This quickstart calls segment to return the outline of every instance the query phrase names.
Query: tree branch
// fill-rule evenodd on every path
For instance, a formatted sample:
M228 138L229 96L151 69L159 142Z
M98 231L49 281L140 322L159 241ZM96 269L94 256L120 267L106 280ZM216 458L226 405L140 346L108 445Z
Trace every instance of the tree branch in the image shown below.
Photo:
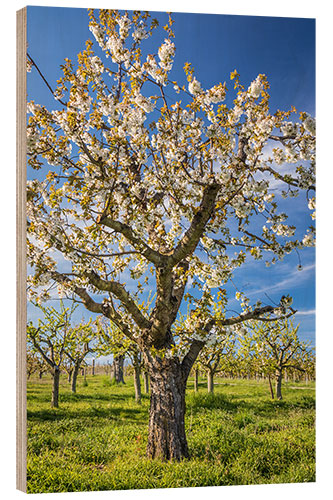
M99 314L104 314L103 308L103 304L95 302L90 296L84 288L76 286L74 286L73 290L82 300L86 308L92 312ZM54 280L60 284L64 283L68 283L72 284L72 280L71 280L64 274L54 271L51 275Z
M125 289L123 285L117 282L113 281L108 281L101 278L93 271L86 274L92 284L97 288L102 291L106 291L111 293L117 297L126 309L131 315L136 323L140 328L148 328L151 326L150 322L142 313L130 295Z
M262 315L267 314L273 313L279 308L271 306L267 306L261 307L256 308L252 311L246 313L242 313L237 316L220 320L211 319L208 324L210 325L209 331L215 324L218 326L229 326L241 323L249 320L254 319L267 322L275 321L278 319L275 317L269 318ZM288 308L290 313L282 317L287 318L296 313L297 312L290 307ZM206 331L208 325L205 328Z
M173 267L192 253L195 249L202 235L206 225L211 217L215 207L215 203L218 192L220 188L220 184L214 183L207 186L204 190L202 200L200 205L189 227L169 258L169 265Z
M184 379L186 381L189 375L190 371L198 356L205 343L204 341L194 340L191 345L190 349L183 359L181 366Z
M36 69L39 74L46 85L52 94L54 98L60 102L63 106L67 106L67 103L63 102L62 100L58 99L55 98L53 89L52 88L44 76L35 62L29 54L27 52L27 56L28 58Z
M110 228L117 232L122 234L132 245L135 249L149 261L153 263L157 266L160 266L165 260L166 256L154 250L147 244L141 239L137 236L130 226L119 221L116 221L103 214L98 216L96 222Z

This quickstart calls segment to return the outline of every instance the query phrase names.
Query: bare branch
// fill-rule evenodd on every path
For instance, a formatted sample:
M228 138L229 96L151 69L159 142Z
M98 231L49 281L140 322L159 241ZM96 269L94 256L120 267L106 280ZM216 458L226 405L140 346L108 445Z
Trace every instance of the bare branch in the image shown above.
M52 90L52 88L44 76L35 62L29 54L27 52L27 56L33 65L34 66L44 82L52 94L55 99L53 88ZM57 99L63 106L67 106L67 103L66 103L59 99Z

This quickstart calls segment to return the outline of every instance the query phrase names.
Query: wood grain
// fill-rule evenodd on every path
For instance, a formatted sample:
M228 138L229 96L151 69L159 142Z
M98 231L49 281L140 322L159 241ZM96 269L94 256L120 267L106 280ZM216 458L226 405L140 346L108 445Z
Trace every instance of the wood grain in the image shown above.
M16 339L17 346L16 373L17 392L16 397L16 417L17 421L16 434L16 488L26 493L26 450L27 444L26 421L27 417L26 402L26 329L27 309L26 286L26 162L26 111L27 95L26 72L27 26L27 15L26 8L17 11L17 47L16 76L17 80L16 123L17 132L16 139L16 204L17 244L16 248L17 266L17 294L16 317L17 328Z

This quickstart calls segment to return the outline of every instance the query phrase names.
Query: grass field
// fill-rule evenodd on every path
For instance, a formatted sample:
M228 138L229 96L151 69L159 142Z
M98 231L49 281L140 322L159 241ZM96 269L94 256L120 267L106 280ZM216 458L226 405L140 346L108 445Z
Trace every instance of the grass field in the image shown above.
M87 386L80 377L76 395L71 394L69 385L64 375L60 387L60 408L54 409L50 407L51 389L51 380L46 377L40 381L34 380L28 382L28 452L27 475L28 493L159 488L276 483L305 482L315 481L315 396L314 383L307 384L291 382L282 384L284 401L271 401L267 383L245 380L216 379L215 394L207 394L205 379L200 379L199 393L194 393L192 379L188 381L186 426L191 458L180 463L164 463L156 460L150 461L145 458L149 401L149 397L144 394L141 406L135 404L132 378L126 378L126 385L118 386L111 384L107 376L87 376Z

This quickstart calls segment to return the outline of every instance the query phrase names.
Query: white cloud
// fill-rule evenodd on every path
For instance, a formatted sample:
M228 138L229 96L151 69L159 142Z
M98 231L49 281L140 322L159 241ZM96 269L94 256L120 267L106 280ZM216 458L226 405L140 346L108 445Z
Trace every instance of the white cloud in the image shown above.
M301 310L297 311L296 315L298 316L300 315L305 316L314 315L316 314L316 310L314 309L309 309L307 310Z
M287 278L277 283L266 286L252 290L245 295L249 295L248 296L268 291L272 291L285 290L289 287L293 287L301 285L308 279L309 275L315 268L315 264L310 264L304 267L303 267L301 271L298 270L290 272L288 278Z

